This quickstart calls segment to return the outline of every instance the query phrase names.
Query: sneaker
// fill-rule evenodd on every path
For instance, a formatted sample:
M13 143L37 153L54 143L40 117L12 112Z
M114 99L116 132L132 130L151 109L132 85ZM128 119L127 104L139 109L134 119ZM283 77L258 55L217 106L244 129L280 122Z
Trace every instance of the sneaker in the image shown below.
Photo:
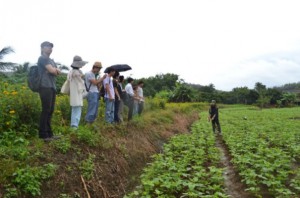
M51 139L56 140L61 138L61 136L53 135L51 138Z
M53 140L52 138L41 138L45 141L43 142L49 142Z

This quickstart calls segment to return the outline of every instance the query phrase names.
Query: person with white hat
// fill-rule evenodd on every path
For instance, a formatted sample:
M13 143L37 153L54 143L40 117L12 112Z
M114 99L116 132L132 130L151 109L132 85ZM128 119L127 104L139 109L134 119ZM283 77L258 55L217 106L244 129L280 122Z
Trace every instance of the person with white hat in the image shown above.
M81 57L76 55L75 57L74 55L73 61L71 65L72 69L69 73L67 77L70 83L70 106L72 107L71 114L71 127L75 130L77 130L80 121L83 103L83 95L85 91L85 87L84 82L82 78L83 74L81 70L79 69L82 68L86 63L87 65L87 61L83 61Z

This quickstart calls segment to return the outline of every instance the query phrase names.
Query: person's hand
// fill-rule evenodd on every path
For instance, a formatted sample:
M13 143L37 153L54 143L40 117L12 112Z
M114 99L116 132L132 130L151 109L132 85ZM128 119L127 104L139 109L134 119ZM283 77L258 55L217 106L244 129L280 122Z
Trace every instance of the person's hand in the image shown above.
M56 69L57 75L61 74L61 71L58 69Z

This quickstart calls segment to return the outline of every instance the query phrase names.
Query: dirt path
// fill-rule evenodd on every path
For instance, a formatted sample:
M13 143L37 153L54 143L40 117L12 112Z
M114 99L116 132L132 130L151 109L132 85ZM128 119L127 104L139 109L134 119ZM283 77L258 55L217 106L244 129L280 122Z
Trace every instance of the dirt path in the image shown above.
M216 145L219 150L220 150L221 154L221 162L224 167L224 171L223 175L224 177L226 190L228 195L232 198L250 198L255 197L249 193L245 191L246 187L241 181L241 179L231 162L230 163L231 158L230 154L229 154L227 146L225 144L221 135L216 135Z

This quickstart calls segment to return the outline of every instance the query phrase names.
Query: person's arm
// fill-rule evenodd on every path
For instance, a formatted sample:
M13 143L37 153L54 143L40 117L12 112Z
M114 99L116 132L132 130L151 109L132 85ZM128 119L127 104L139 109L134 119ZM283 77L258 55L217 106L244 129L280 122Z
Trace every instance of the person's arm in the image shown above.
M45 65L46 70L50 73L56 76L60 74L61 73L59 69L55 67L54 67L50 64L46 64L48 65Z
M102 83L105 78L106 78L107 74L104 74L101 78L97 79L93 78L94 79L90 79L90 81L93 85L97 85L101 83L101 81Z

